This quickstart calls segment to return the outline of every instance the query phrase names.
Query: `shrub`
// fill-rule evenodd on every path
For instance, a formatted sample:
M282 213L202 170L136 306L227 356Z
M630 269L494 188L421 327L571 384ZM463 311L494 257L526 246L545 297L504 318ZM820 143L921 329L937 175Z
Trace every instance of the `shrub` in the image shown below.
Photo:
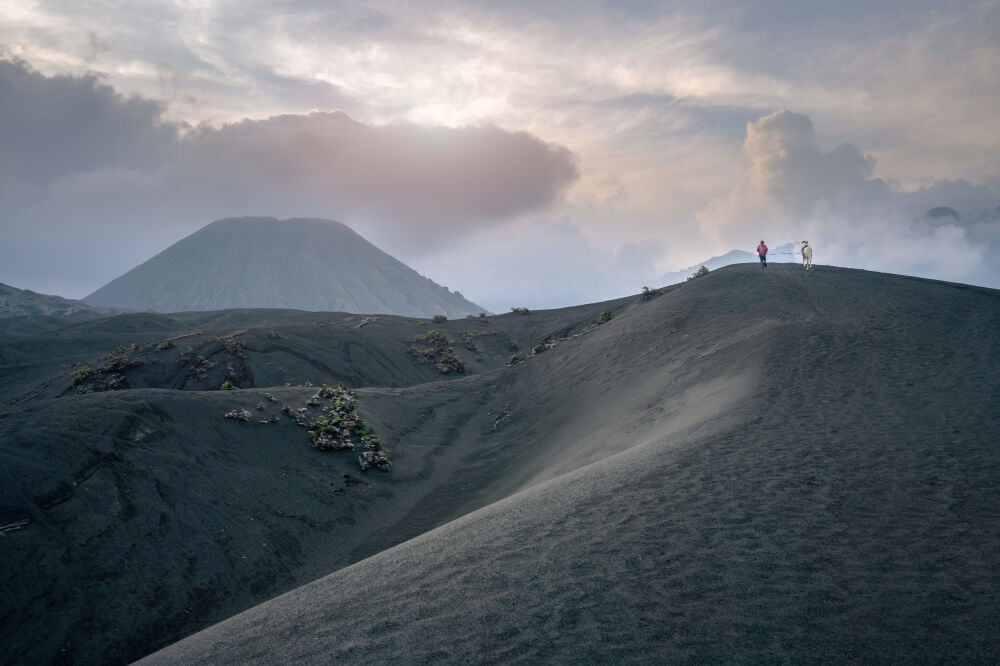
M281 337L278 331L274 329L270 329L266 336L270 339L280 339Z
M605 311L600 314L598 321L585 327L580 333L587 333L593 330L599 326L610 321L613 317L613 313L610 311Z
M130 354L138 349L137 345L133 344L127 348L121 344L116 350L105 355L105 357L108 361L101 370L106 373L122 373L132 368L137 367L143 364L143 359L139 357L134 357Z
M258 402L256 406L256 410L263 411L267 408L266 407L264 402Z
M694 274L687 278L687 282L697 278L703 277L709 274L709 270L706 266L702 265Z
M452 372L464 373L466 368L464 363L457 357L452 346L453 341L443 332L432 328L424 334L415 337L413 341L423 346L411 346L406 350L411 356L419 357L425 362L434 362L437 370L442 374L448 374Z
M191 365L187 370L187 376L196 376L203 381L207 378L207 370L214 368L217 364L217 362L210 360L203 355L199 355L197 358L197 362Z
M525 307L512 307L511 310L514 313L525 315L529 314L529 309Z
M93 374L93 370L89 366L85 366L72 371L70 374L73 380L74 386L80 386L89 377Z
M127 385L126 374L131 369L142 365L144 361L141 357L132 355L140 348L137 344L132 344L127 347L122 344L114 350L101 356L102 363L97 367L81 366L70 373L73 383L79 393L98 391L118 390L123 384Z
M526 360L528 358L528 354L524 351L520 351L510 356L506 363L507 366L511 366Z
M173 348L176 346L175 340L169 339L159 343L155 345L154 351L162 351Z
M331 394L330 407L326 415L316 419L308 426L310 438L314 447L323 450L353 450L359 441L364 449L358 459L359 467L363 470L374 467L386 473L392 468L387 453L381 440L366 422L358 416L356 409L356 395L341 384L329 390Z
M234 390L237 388L231 381L227 380L221 384L220 389L223 390Z
M644 286L640 295L640 301L644 302L650 300L654 296L660 295L660 291L656 289L652 289L647 286Z
M449 318L445 315L441 314L435 314L432 319L433 323L438 324L445 322Z
M236 337L225 339L224 344L226 351L235 356L242 359L246 358L246 350L244 341L240 338Z
M448 374L454 372L461 374L465 373L466 368L465 364L457 357L452 349L449 349L440 354L437 360L436 369L442 374Z

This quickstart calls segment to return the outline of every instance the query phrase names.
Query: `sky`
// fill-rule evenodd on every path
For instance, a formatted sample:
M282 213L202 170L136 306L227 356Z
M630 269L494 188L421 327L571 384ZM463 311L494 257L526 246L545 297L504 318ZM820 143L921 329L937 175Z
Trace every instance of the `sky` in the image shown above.
M161 0L150 2L0 0L0 283L79 299L215 219L244 215L335 218L424 275L492 311L572 305L636 293L666 274L732 250L810 240L815 262L1000 287L1000 1L776 2L545 2L394 2Z

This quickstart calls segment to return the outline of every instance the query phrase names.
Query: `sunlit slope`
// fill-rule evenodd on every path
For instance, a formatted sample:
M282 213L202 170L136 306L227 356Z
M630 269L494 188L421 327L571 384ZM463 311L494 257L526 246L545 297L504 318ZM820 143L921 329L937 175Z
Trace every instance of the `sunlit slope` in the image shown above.
M419 471L412 511L374 536L369 558L197 634L150 657L149 663L197 662L372 663L388 661L679 661L872 660L993 661L997 658L1000 587L994 562L1000 539L998 376L1000 302L995 291L858 271L732 266L627 309L609 323L508 370L448 384L366 393L375 421L397 441L397 470ZM484 507L423 534L440 517ZM415 538L389 550L392 538L410 532Z

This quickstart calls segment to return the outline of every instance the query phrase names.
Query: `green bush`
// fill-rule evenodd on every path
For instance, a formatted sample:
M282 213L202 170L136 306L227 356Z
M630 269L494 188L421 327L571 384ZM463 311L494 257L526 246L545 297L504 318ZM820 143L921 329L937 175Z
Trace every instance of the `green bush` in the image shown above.
M697 271L688 278L687 277L687 282L697 278L703 277L709 274L709 270L706 266L702 265Z
M244 341L240 338L236 337L225 339L224 344L226 351L235 356L242 359L246 358L246 349Z
M466 369L465 365L457 356L452 346L453 342L444 332L435 329L431 329L424 334L415 337L414 341L422 346L410 346L407 350L411 356L421 358L422 362L434 362L437 370L442 374L448 374L452 372L464 373Z
M449 318L445 315L441 314L435 314L432 320L434 324L439 324L445 322Z
M74 386L80 386L86 379L92 375L93 371L90 367L86 366L73 370L70 374L73 380Z
M356 410L356 395L341 384L329 390L331 406L326 415L319 417L309 425L309 434L313 447L323 450L353 450L359 440L364 448L357 462L363 471L371 466L386 472L392 468L382 441L375 433L368 423L359 417Z
M506 366L511 366L524 361L527 360L528 356L527 352L519 351L518 353L512 354L506 362Z

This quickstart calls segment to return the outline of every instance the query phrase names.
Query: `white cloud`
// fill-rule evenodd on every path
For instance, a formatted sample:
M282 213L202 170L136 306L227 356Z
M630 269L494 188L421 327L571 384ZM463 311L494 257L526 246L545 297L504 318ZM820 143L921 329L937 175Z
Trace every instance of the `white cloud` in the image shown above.
M1000 244L1000 214L996 214L1000 195L990 187L961 180L937 182L929 186L905 192L874 176L875 160L848 142L826 152L822 151L809 117L782 109L749 124L743 148L745 179L726 196L711 202L697 217L705 232L736 247L748 246L750 238L764 237L773 245L808 238L814 248L816 263L828 263L1000 287ZM952 207L954 215L927 215L935 207Z

